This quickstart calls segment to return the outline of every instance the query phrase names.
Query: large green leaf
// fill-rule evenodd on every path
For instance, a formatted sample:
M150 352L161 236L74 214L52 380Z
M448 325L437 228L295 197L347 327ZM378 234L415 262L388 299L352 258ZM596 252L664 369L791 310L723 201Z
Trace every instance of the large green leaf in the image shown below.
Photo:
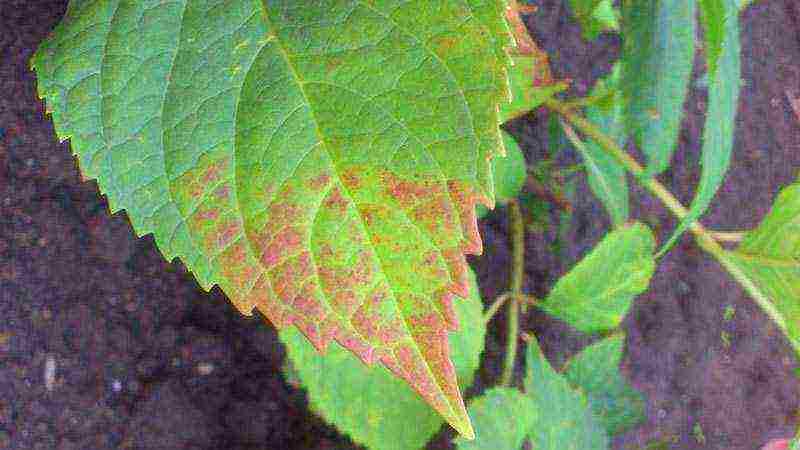
M291 372L308 392L311 407L341 431L350 435L355 441L375 450L414 450L424 447L425 443L441 428L443 420L426 405L413 390L383 367L371 368L365 366L351 353L333 344L321 358L300 332L292 328L287 328L280 333L280 338L286 346ZM474 275L470 273L472 291L470 297L454 305L461 327L449 336L452 358L461 386L469 386L479 365L484 343L485 329L482 308Z
M545 411L540 411L529 397L516 389L500 387L489 390L469 404L469 413L476 430L476 440L469 441L462 438L457 438L456 443L459 450L519 450L522 446L531 429L538 423L539 415L549 413Z
M626 120L628 128L638 146L647 157L647 176L659 174L668 167L677 142L692 68L695 45L695 28L696 0L622 0L623 66L623 87L626 97Z
M579 330L588 333L596 333L608 331L618 327L628 310L633 299L646 290L655 268L653 253L655 249L655 239L650 228L638 222L612 231L582 260L558 281L545 300L538 306L548 313L563 320Z
M586 167L588 184L594 195L601 200L611 218L612 224L616 227L621 226L627 222L629 217L629 194L625 168L612 156L593 140L589 140L583 145L576 145ZM618 144L623 145L625 137L624 110L624 98L621 94L620 86L621 66L615 65L608 79L600 80L594 89L592 95L598 95L605 92L601 101L587 107L586 114L588 119L604 130L605 134L615 140Z
M740 45L738 15L738 8L736 0L703 0L702 5L704 29L706 36L707 55L709 70L708 106L702 139L701 174L699 184L688 214L682 221L663 249L669 249L683 232L706 211L723 180L729 166L733 145L736 115L741 82L740 77Z
M474 17L466 0L425 1L307 0L85 0L72 2L62 23L31 60L59 138L70 139L85 178L95 179L113 211L126 210L138 235L152 233L166 258L180 257L205 289L217 284L245 315L258 307L278 328L294 323L321 351L334 339L369 363L380 361L408 383L465 436L472 434L449 357L447 332L456 328L452 294L468 295L468 267L463 254L481 251L474 210L475 202L493 203L490 159L501 152L497 103L506 98L506 62L483 22Z
M765 302L761 305L784 332L796 351L800 353L800 183L795 183L781 191L769 213L757 228L749 232L735 251L726 254L742 271L747 280L755 285L756 289L763 295Z
M532 399L539 413L539 420L531 429L530 436L532 448L539 450L599 450L609 448L608 436L600 422L595 416L584 393L573 388L564 377L555 371L546 359L535 339L531 339L528 345L526 361L526 374L524 382L526 392Z
M564 371L565 378L574 386L579 388L587 395L591 408L610 436L622 433L644 420L644 399L638 391L634 390L622 375L619 369L624 347L625 335L617 334L603 339L587 347L568 361Z

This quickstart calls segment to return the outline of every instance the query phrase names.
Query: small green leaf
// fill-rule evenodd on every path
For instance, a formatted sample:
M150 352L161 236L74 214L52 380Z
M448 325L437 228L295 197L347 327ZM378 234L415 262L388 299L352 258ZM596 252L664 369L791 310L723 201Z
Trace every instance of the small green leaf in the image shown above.
M534 86L535 74L541 69L537 67L538 61L534 56L524 55L514 55L512 59L513 65L508 69L511 94L511 102L500 104L500 121L504 122L534 109L541 105L544 101L567 88L567 84L562 82L541 86Z
M530 398L518 390L504 387L499 387L489 390L471 402L468 408L468 412L476 432L476 438L472 441L468 441L459 437L455 442L459 450L519 450L530 430L537 423L540 412Z
M708 107L702 139L701 174L699 184L688 214L681 222L669 240L664 246L661 253L669 249L686 229L706 211L723 180L729 166L733 143L740 88L740 45L737 0L704 0L711 5L703 15L706 29L714 40L719 40L719 30L723 30L724 38L721 43L710 42L711 53L706 56L716 58L709 61L709 67L717 69L709 72ZM721 12L715 11L720 5L725 9ZM715 57L716 47L720 48L718 57Z
M444 422L409 386L381 366L367 367L355 356L338 345L332 345L322 357L302 334L293 327L280 331L280 339L286 346L292 373L307 391L311 408L355 441L375 450L401 450L421 448L441 427ZM454 306L460 323L459 330L449 335L451 354L460 385L466 387L472 383L474 373L479 365L484 343L485 329L475 276L470 271L471 293L469 298L457 301Z
M493 176L496 202L500 204L504 204L510 200L516 198L521 191L525 184L527 174L525 158L514 137L503 130L502 136L506 151L506 157L496 157L492 162ZM480 219L490 212L484 205L477 205L477 214Z
M745 275L767 299L769 303L760 305L769 309L767 313L783 331L797 352L800 353L800 183L795 183L780 192L771 210L758 227L748 233L735 251L728 252L727 256L743 271Z
M599 145L593 140L588 140L583 146L575 145L584 160L587 172L587 180L590 188L594 195L600 199L610 216L613 226L618 227L627 222L629 217L629 195L625 168L620 164ZM623 96L619 89L620 73L620 65L615 65L610 76L606 79L598 82L593 91L593 95L606 92L608 97L588 107L586 111L587 119L605 131L607 135L622 145L625 135Z
M693 63L695 44L695 23L696 5L695 0L622 0L623 68L623 87L626 98L626 120L627 126L637 145L647 157L647 176L657 175L668 167L677 142Z
M523 114L537 107L548 98L565 89L566 85L562 83L540 87L534 87L533 83L536 60L530 56L513 56L514 65L509 69L509 79L511 91L511 102L500 104L500 117L502 121L508 121L518 115ZM525 183L527 172L524 156L516 140L508 132L501 132L506 152L505 158L499 156L491 160L495 197L497 202L501 204L517 197ZM478 217L484 217L488 212L488 208L478 204L477 211Z
M642 395L631 387L619 370L624 346L624 335L619 334L603 339L587 347L568 361L564 371L564 376L573 386L578 387L588 396L590 405L609 435L613 436L627 431L644 419L644 401Z
M596 39L599 34L604 31L614 31L619 29L618 17L612 0L570 0L570 6L575 17L580 24L582 29L582 33L585 39L590 40Z
M655 268L653 254L655 246L655 239L650 229L639 222L611 231L595 248L564 276L557 282L545 301L539 304L542 309L550 314L563 320L579 330L588 333L597 333L611 330L617 327L627 312L632 301L636 296L646 290Z
M531 429L530 436L532 448L539 450L603 450L609 447L608 437L602 425L595 417L584 393L571 387L565 378L554 370L546 359L535 339L531 339L528 345L526 363L525 390L532 399L539 412L539 419Z

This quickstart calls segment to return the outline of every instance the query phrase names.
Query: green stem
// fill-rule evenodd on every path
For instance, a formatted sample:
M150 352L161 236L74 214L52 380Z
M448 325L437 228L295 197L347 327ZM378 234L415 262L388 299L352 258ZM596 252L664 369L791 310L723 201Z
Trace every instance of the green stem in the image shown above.
M598 143L601 148L611 155L630 172L634 175L638 182L663 203L678 219L682 220L688 215L688 211L670 191L653 177L645 177L643 167L632 157L613 139L607 135L598 127L556 99L550 99L545 102L546 106L563 117L567 122ZM714 237L713 233L708 230L698 221L694 221L689 228L699 246L705 251L713 256L747 292L770 318L784 330L786 330L786 323L769 299L742 270ZM580 140L571 126L565 123L564 131L570 139Z
M514 367L517 353L519 332L519 318L520 302L523 297L522 288L524 273L524 224L520 207L518 200L511 200L508 205L508 210L510 221L511 236L512 264L507 321L508 326L507 343L503 370L500 381L501 385L511 386L513 379Z

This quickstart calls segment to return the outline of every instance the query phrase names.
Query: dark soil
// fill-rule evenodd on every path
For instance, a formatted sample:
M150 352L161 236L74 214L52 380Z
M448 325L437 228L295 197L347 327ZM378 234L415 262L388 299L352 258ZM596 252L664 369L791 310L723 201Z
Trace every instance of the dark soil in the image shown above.
M27 67L28 59L65 12L65 0L0 0L0 449L352 449L352 442L309 412L304 392L288 385L279 370L285 355L270 324L240 316L217 289L205 294L181 264L164 262L150 237L136 239L125 214L111 215L94 182L82 182L67 143L59 143L35 93L35 76ZM795 371L799 365L786 340L729 277L687 238L662 261L648 293L639 298L624 324L629 336L623 369L647 398L647 423L616 440L617 448L643 448L656 438L680 449L755 449L771 438L791 435L796 427L800 393ZM800 94L800 4L795 0L763 0L743 13L743 90L738 118L733 166L704 224L727 231L752 227L765 214L776 192L795 178L800 167L800 126L789 101ZM609 221L582 181L570 199L576 210L568 223L555 210L550 213L557 226L527 235L527 290L540 296L604 234ZM575 93L585 93L619 53L619 41L610 34L585 43L562 0L539 0L539 11L528 20L534 36L551 55L555 75L572 79ZM693 87L679 151L663 181L688 204L696 181L705 93ZM501 208L481 223L486 254L473 260L486 302L505 290L509 259L504 212ZM535 333L556 364L588 342L567 327L532 310L523 321L523 331ZM502 315L492 323L483 364L470 395L497 381L506 328ZM546 114L540 111L512 124L532 163L547 151ZM662 243L675 223L647 194L638 191L633 204L635 216L657 228ZM443 429L430 448L449 448L450 431ZM724 321L726 308L736 312Z

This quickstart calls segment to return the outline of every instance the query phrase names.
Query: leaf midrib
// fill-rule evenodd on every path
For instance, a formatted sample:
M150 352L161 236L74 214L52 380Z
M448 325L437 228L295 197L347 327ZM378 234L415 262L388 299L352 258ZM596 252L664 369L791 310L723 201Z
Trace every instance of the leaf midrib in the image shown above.
M276 28L272 23L268 15L267 9L262 0L262 17L270 31L269 39L275 41L277 47L285 61L307 105L314 122L315 133L319 142L323 144L325 151L331 156L328 146L319 127L319 122L302 80L297 71L293 62L281 41L275 33ZM385 273L386 264L374 246L372 234L366 226L360 213L357 213L357 219L366 233L370 238L370 246L381 267L380 275L392 293L395 303L398 304L398 297L394 287L387 279ZM441 387L427 360L423 358L423 362L430 378L437 381L435 385L440 395L446 399L446 405L454 416L458 415L455 409ZM397 307L399 315L418 354L423 354L417 341L412 332L406 317L401 308ZM358 204L345 184L341 180L337 166L333 157L331 157L334 172L339 184L350 202L354 205ZM319 278L319 272L315 270L315 277ZM416 224L409 220L412 225L418 228ZM433 241L434 246L441 252ZM426 236L426 233L419 233ZM400 124L402 123L394 119Z

